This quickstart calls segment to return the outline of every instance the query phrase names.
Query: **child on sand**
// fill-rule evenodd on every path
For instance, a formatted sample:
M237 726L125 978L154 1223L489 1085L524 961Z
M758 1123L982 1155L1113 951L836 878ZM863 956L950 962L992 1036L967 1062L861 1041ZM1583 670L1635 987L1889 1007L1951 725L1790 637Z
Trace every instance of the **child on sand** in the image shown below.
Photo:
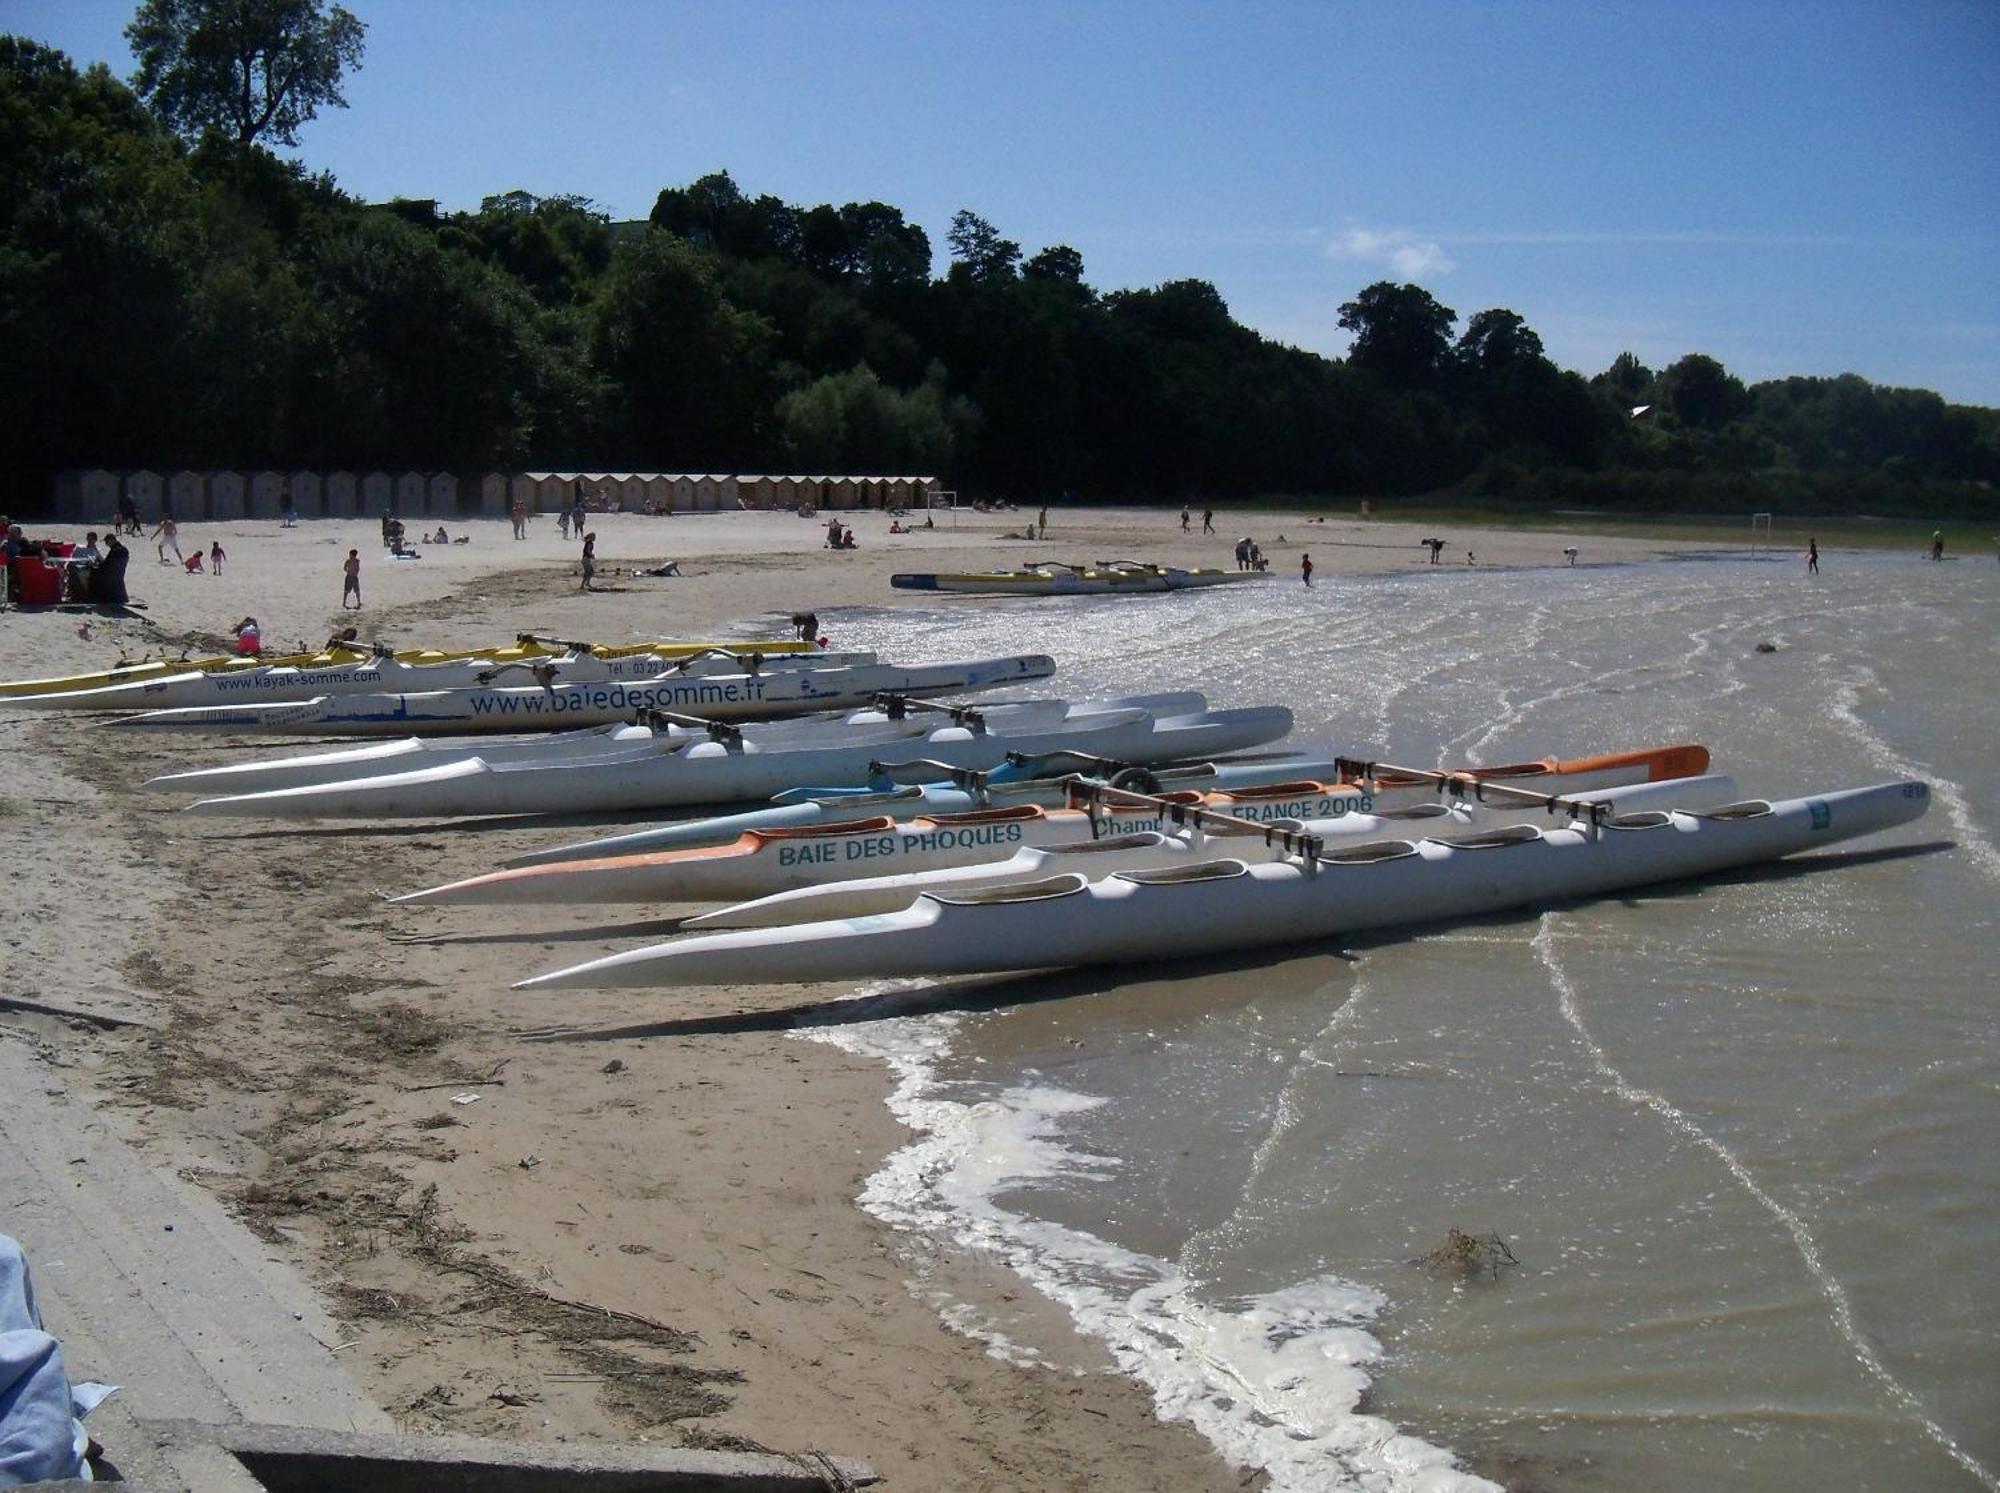
M348 605L348 598L352 596L354 608L359 609L361 605L360 579L360 562L357 549L351 549L343 565L344 579L343 583L342 608L346 609Z
M212 542L209 554L209 564L211 573L217 576L222 574L226 557L225 551L218 541Z

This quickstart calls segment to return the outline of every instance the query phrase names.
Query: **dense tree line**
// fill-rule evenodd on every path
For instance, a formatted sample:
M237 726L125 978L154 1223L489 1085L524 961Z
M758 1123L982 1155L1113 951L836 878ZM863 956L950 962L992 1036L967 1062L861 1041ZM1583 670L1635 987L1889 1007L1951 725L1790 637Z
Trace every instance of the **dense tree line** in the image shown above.
M1555 367L1521 316L1495 307L1461 318L1418 286L1375 283L1333 313L1354 339L1344 361L1277 344L1236 323L1215 287L1198 279L1099 293L1068 245L1028 252L969 210L952 222L941 277L926 231L880 201L804 207L745 193L723 172L662 191L646 223L613 223L587 199L508 192L461 213L416 200L369 206L263 145L292 138L360 54L354 18L292 0L324 32L282 39L308 59L274 54L254 77L240 42L172 29L190 0L147 0L134 27L161 22L133 89L29 40L0 36L0 374L9 462L36 494L63 467L567 468L931 472L977 494L1088 500L1454 494L1547 506L1989 512L2000 471L2000 414L1849 376L1744 384L1699 353L1655 372L1627 354L1592 380ZM322 91L288 96L269 79L304 76Z

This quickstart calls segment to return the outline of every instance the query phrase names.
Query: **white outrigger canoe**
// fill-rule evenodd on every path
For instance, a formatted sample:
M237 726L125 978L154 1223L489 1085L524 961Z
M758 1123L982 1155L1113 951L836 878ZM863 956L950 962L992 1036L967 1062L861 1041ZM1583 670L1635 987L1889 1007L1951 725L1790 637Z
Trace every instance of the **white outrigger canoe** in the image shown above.
M1373 841L1255 864L1228 857L1162 870L1120 872L1096 881L1071 873L1019 886L923 895L899 912L735 932L699 934L542 974L516 984L517 989L658 987L938 976L1163 959L1317 940L1391 926L1472 917L1553 900L1592 896L1716 873L1851 840L1915 821L1929 808L1926 783L1900 781L1806 798L1745 802L1702 811L1642 811L1586 826L1545 829L1516 824L1469 838Z
M326 696L289 704L224 706L150 712L108 721L108 727L318 735L383 735L558 730L619 722L647 709L691 713L713 720L749 720L859 707L886 693L920 697L1008 687L1050 677L1056 666L1048 655L1018 656L916 667L873 664L825 668L806 666L694 677L668 672L648 679L522 687L484 686L417 693Z
M613 812L765 799L798 781L866 783L883 753L879 744L866 742L764 747L754 740L734 738L635 748L631 755L581 763L492 765L477 757L430 768L332 784L199 800L184 811L206 815L319 818L403 818ZM1019 730L991 729L983 719L943 727L897 741L896 755L922 757L969 769L991 769L1016 752L1033 756L1068 750L1133 762L1192 760L1264 745L1289 733L1293 714L1282 706L1161 716L1143 709L1077 710L1065 720Z
M661 653L603 655L583 651L530 658L497 659L483 656L425 662L383 657L304 667L280 665L226 671L194 670L95 688L30 695L0 703L15 708L56 711L156 711L296 703L318 698L367 694L401 695L492 686L578 684L720 675L875 664L874 653L769 654L711 649L674 658Z
M880 707L861 710L747 723L711 731L698 724L636 722L528 735L469 737L416 737L168 774L148 780L144 787L161 791L223 796L341 783L455 764L475 758L495 767L531 764L571 764L628 759L649 746L668 752L693 742L734 734L765 749L805 745L877 743L893 754L895 742L918 738L942 724L935 715L913 714L894 720ZM1140 708L1159 714L1189 713L1207 706L1199 692L1172 692L1077 705L1058 699L1000 700L958 710L961 724L976 717L997 729L1015 730L1054 724L1094 710Z
M960 892L1029 883L1071 872L1095 881L1114 873L1183 866L1225 853L1249 862L1281 858L1300 835L1324 841L1396 838L1419 834L1435 838L1482 832L1506 824L1540 820L1553 823L1608 811L1624 813L1656 808L1706 809L1738 799L1735 779L1722 775L1704 776L1604 790L1540 805L1453 801L1276 826L1248 823L1228 827L1217 822L1044 845L1026 844L1003 860L970 861L940 869L863 877L782 891L687 919L684 929L771 927L901 911L920 894Z
M1067 785L1054 777L967 787L932 782L875 791L818 788L780 793L772 807L672 824L526 853L506 863L516 866L726 843L749 831L831 824L854 817L886 814L895 819L1029 803L1060 804L1068 801ZM1185 805L1261 822L1318 820L1421 802L1438 796L1432 780L1383 771L1365 784L1338 781L1338 762L1306 760L1205 764L1153 774L1159 790ZM1456 776L1470 782L1546 792L1576 793L1702 774L1710 764L1708 751L1695 743L1565 760L1550 757L1531 762L1463 769ZM1163 812L1129 805L1100 811L1099 834L1119 834L1162 829ZM1095 771L1057 762L1056 771Z
M1268 578L1261 572L1201 568L1188 569L1133 561L1100 561L1088 566L1044 560L1022 569L974 573L896 573L890 577L891 588L964 594L1049 596L1058 595L1156 593Z
M662 903L745 899L882 875L907 884L915 874L971 866L989 869L1021 854L1079 845L1120 843L1137 855L1131 866L1101 855L1089 858L1104 873L1167 864L1202 832L1167 834L1169 809L1152 805L1148 830L1121 830L1110 840L1101 839L1101 813L1073 808L1018 804L949 814L921 815L900 823L885 815L808 828L748 831L732 844L542 864L493 872L394 898L404 904ZM1458 803L1408 809L1427 834L1548 814L1548 808ZM1380 837L1409 832L1401 820L1377 813L1349 813L1338 817L1286 822L1289 832L1329 838ZM1731 780L1698 778L1621 790L1647 804L1706 806L1735 797ZM1253 836L1264 833L1265 825L1232 820ZM916 893L907 890L896 906L906 905Z

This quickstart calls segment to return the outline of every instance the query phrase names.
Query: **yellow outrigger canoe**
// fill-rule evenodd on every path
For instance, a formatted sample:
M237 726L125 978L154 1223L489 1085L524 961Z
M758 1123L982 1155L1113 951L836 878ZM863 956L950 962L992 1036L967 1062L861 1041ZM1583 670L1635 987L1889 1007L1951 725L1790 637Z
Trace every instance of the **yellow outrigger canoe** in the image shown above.
M307 653L244 656L230 655L144 660L121 664L96 673L0 683L0 699L107 687L171 674L224 671L275 666L306 668L339 666L372 657L373 649L359 645ZM712 650L774 654L808 653L816 648L811 642L792 640L653 641L619 645L578 645L560 640L523 635L514 642L493 647L444 650L421 648L396 651L393 657L402 662L436 662L472 658L490 658L499 663L584 651L606 659L652 653L673 659Z

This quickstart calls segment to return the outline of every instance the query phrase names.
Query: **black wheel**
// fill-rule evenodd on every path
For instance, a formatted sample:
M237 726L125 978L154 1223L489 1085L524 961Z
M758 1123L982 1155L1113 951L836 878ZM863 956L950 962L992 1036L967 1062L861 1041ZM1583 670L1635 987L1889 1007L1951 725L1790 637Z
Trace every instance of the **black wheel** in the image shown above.
M1120 771L1111 778L1110 786L1131 792L1155 795L1161 792L1161 785L1157 777L1146 768L1132 767Z

